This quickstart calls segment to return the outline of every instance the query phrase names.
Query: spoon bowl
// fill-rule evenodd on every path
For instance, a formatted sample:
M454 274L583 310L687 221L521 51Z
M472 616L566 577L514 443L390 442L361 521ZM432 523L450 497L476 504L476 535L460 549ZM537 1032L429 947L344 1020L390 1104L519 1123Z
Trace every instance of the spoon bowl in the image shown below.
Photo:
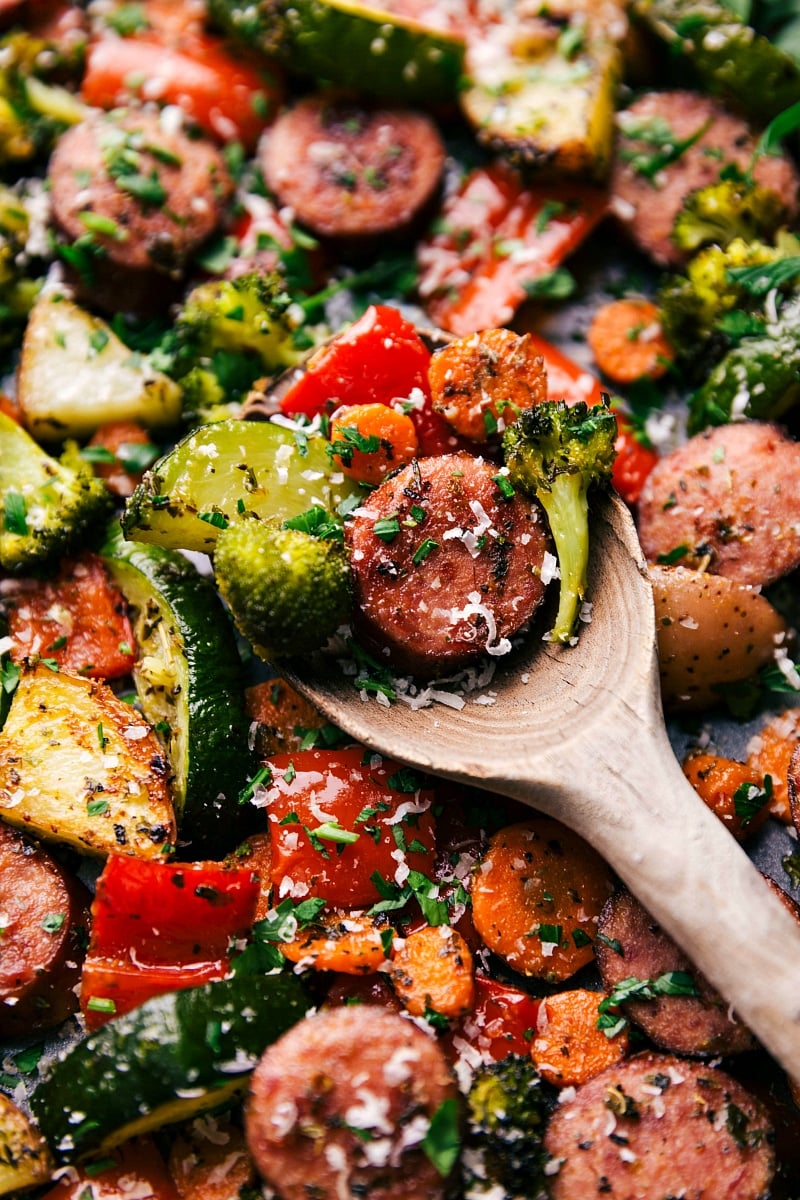
M679 767L667 735L661 707L652 591L631 515L620 499L607 495L593 504L589 582L593 613L574 647L545 642L536 630L498 667L489 691L468 697L458 710L437 704L416 710L398 701L387 707L370 698L366 702L334 657L319 654L281 664L285 676L335 724L374 750L428 772L513 797L563 822L590 842L792 1076L800 1080L800 925L773 894L739 845L696 795Z

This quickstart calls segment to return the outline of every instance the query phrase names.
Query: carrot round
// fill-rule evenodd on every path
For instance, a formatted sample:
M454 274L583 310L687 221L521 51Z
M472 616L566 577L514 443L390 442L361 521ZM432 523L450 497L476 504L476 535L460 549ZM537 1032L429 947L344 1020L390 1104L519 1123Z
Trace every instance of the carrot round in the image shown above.
M683 771L699 796L723 823L738 841L743 841L763 825L769 814L769 803L771 788L765 789L763 776L748 764L712 754L696 753L688 756L683 763Z
M285 751L293 751L306 744L312 732L321 729L327 724L324 715L280 677L252 685L245 692L245 708L247 715L257 726L255 733L255 748L263 758Z
M348 476L362 483L379 484L391 472L408 463L416 456L418 449L417 433L413 422L409 416L387 405L375 403L359 405L343 406L332 415L330 431L332 461Z
M397 947L391 961L389 976L398 997L411 1015L422 1016L432 1011L448 1018L457 1018L471 1011L474 1004L473 962L471 953L464 938L453 928L443 925L422 928L409 935Z
M381 927L366 917L354 917L347 913L339 913L302 931L295 940L281 944L280 948L285 957L295 963L303 962L317 970L334 971L345 974L371 974L386 964L385 940L391 939L392 932L387 926Z
M529 335L518 335L509 330L497 328L460 338L434 353L429 368L429 381L434 409L441 413L456 432L474 442L483 443L516 419L520 410L541 402L547 397L547 377L543 359L536 351Z
M757 779L769 774L772 781L772 793L769 806L770 815L787 824L792 822L787 781L790 760L800 734L800 708L790 708L770 719L751 740L748 746L747 766Z
M608 303L596 311L588 332L588 341L600 370L615 383L627 384L642 378L659 379L665 374L675 355L661 328L658 307L650 301L643 299L622 299Z
M237 866L249 866L259 877L260 888L254 916L254 921L260 921L266 917L272 906L271 869L272 865L271 839L268 830L251 834L225 862Z
M599 1002L604 998L601 993L584 989L572 989L542 999L538 1013L536 1034L531 1043L531 1057L540 1075L556 1087L579 1086L604 1069L620 1061L628 1051L627 1029L623 1028L612 1037L597 1027Z
M593 959L593 942L601 909L613 889L608 866L587 843L558 822L542 816L502 829L493 838L487 852L475 874L472 887L473 921L485 944L520 973L553 982L565 980Z

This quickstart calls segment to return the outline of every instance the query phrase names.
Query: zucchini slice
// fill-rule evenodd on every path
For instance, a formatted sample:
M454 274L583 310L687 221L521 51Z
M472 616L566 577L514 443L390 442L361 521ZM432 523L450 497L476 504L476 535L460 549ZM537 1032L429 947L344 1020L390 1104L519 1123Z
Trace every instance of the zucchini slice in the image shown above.
M211 0L210 11L217 22L251 45L280 58L293 71L372 94L398 104L420 105L443 103L455 98L462 72L464 49L463 38L392 11L392 4L366 4L340 0Z
M249 725L243 708L244 680L232 625L210 580L200 575L191 563L175 551L127 541L113 530L101 551L103 561L129 604L139 658L132 674L143 713L160 738L172 771L172 795L180 834L191 843L192 857L205 848L216 854L237 837L238 799L252 765L247 739Z
M530 27L523 22L490 26L486 38L470 50L467 61L467 84L460 96L461 106L481 142L521 163L552 173L602 180L609 171L613 148L615 93L622 71L621 42L627 27L622 7L613 0L604 0L596 12L587 12L584 6L572 4L558 6L537 17Z
M705 87L733 108L758 122L767 123L800 99L800 63L782 49L754 30L738 17L732 5L721 0L634 0L633 13L653 30L672 50L680 53L690 64Z
M220 528L250 513L262 518L287 519L317 505L333 512L343 500L364 494L357 484L332 468L326 449L328 442L320 437L308 437L271 422L231 419L200 427L181 441L152 467L128 502L122 523L126 537L171 548L211 552Z
M31 1097L31 1109L48 1144L63 1162L72 1162L90 1153L107 1150L133 1137L222 1104L233 1094L243 1089L262 1051L306 1014L310 1004L301 982L291 975L237 977L155 997L129 1013L109 1021L102 1029L66 1052L54 1065Z

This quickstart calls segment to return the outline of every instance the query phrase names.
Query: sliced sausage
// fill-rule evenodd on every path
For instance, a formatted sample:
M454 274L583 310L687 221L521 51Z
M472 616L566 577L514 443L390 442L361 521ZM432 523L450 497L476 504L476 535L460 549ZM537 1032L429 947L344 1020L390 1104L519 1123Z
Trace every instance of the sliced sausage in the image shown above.
M261 162L267 184L283 204L292 208L298 221L325 237L355 237L384 233L405 228L436 191L444 167L445 150L434 122L417 112L395 109L365 109L346 102L315 96L302 100L278 118L261 145Z
M660 265L681 265L689 256L675 245L672 236L675 220L689 194L719 181L724 168L734 165L744 172L750 167L757 141L744 120L728 112L711 98L689 91L647 92L618 116L619 136L611 184L612 210L638 246ZM784 203L787 223L797 215L800 178L787 156L769 154L758 159L753 173L757 183L775 193ZM679 145L697 135L697 139L680 152Z
M628 1001L622 1006L626 1015L641 1028L659 1046L677 1053L712 1055L742 1053L756 1044L749 1030L731 1013L727 1004L630 893L623 888L608 900L600 916L595 954L604 985L609 992L622 981L632 977L643 980L655 979L669 972L683 972L691 976L699 992L698 996L658 996L652 1000Z
M800 564L800 444L791 440L774 424L760 422L739 422L704 431L661 459L647 479L639 503L638 521L640 541L646 557L652 561L663 555L683 566L702 568L745 584L768 585Z
M156 305L172 294L163 282L178 280L191 256L216 228L233 187L220 151L209 142L171 129L162 115L143 111L121 110L110 113L97 113L63 133L51 157L49 173L55 221L66 236L85 245L88 236L91 245L77 271L77 282L102 306L138 308L140 293Z
M444 1183L421 1147L434 1114L446 1100L456 1100L457 1089L439 1045L408 1020L378 1007L360 1005L326 1010L301 1021L266 1050L253 1075L246 1111L246 1133L250 1151L265 1181L277 1189L283 1200L332 1200L369 1195L370 1200L418 1200L423 1196L436 1200L444 1195Z
M614 1200L665 1200L666 1196L691 1200L753 1200L766 1196L774 1171L773 1132L764 1108L740 1084L722 1071L667 1055L644 1053L605 1070L579 1088L573 1100L562 1104L553 1115L544 1142L551 1157L549 1187L552 1200L576 1200L608 1194Z
M69 874L41 848L0 822L0 916L2 920L2 952L0 956L0 1035L11 1036L55 1026L77 1010L78 1002L74 989L79 980L85 934L88 929L90 895L80 882Z
M509 640L530 619L544 596L541 569L550 540L540 508L517 494L506 500L496 482L497 467L465 453L417 460L380 485L345 528L351 554L356 600L356 621L363 638L399 668L426 677L446 674L486 653L499 656L510 649Z

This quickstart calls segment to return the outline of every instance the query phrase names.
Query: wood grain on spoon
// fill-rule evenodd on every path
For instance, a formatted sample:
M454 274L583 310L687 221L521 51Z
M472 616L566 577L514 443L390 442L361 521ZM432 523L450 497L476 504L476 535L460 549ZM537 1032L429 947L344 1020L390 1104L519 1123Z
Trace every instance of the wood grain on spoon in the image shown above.
M363 700L335 661L322 655L283 665L288 678L334 722L367 746L424 770L511 796L563 821L596 847L651 913L727 999L775 1057L796 1078L800 1079L800 926L773 895L744 852L692 790L677 763L664 726L659 690L652 595L631 515L621 501L612 497L594 502L590 583L593 613L575 648L543 643L537 631L499 667L492 686L496 693L494 705L468 703L457 711L436 706L414 711L397 702L388 708Z

